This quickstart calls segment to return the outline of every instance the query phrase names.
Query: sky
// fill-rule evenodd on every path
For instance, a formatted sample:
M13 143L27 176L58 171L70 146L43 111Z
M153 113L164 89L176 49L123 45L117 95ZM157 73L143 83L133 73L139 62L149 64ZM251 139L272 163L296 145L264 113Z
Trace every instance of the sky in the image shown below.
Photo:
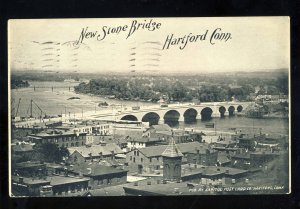
M65 72L69 71L101 73L110 72L171 72L213 72L274 70L282 68L289 69L290 63L289 17L232 17L220 18L202 17L200 18L136 18L84 19L60 19L10 20L8 28L9 45L8 49L10 70L36 70ZM132 25L136 21L135 27L139 23L154 23L161 24L152 31L145 28L138 28L127 38ZM87 27L87 32L97 32L94 38L84 38L83 43L78 43L81 34ZM109 29L127 26L122 32L108 34ZM162 49L169 38L172 42L168 49ZM185 37L183 43L176 44L179 38ZM181 50L186 40L188 41L185 47ZM106 34L105 38L101 40L104 36L103 26Z

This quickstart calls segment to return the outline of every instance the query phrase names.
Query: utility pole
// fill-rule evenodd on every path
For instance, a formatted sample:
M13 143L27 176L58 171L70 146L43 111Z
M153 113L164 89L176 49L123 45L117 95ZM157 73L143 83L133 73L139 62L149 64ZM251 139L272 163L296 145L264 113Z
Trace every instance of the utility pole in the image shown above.
M33 117L32 112L33 100L31 98L30 107L30 118L32 118Z
M215 133L215 137L217 135L216 132L216 119L214 117L214 123Z

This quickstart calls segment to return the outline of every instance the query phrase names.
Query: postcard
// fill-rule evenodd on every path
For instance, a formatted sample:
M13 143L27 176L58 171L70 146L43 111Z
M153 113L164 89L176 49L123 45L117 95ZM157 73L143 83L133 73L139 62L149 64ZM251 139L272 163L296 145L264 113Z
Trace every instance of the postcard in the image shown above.
M12 19L8 21L9 107L9 163L10 197L127 196L235 195L280 194L290 194L291 182L290 152L291 148L290 131L290 18L285 16L272 17L175 17L68 19Z

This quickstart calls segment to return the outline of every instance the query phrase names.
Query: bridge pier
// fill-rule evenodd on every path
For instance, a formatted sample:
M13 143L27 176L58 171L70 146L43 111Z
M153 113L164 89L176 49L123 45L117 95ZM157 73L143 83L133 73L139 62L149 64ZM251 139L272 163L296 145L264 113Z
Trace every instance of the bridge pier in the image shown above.
M159 119L158 124L164 124L164 119Z
M182 115L181 114L178 120L180 122L184 122L185 120L184 116Z
M229 111L227 109L224 114L224 116L229 116Z
M216 118L221 117L221 115L219 111L215 112L217 111L214 111L211 116L211 117Z
M198 114L196 117L197 120L201 120L202 116L201 118L201 114Z

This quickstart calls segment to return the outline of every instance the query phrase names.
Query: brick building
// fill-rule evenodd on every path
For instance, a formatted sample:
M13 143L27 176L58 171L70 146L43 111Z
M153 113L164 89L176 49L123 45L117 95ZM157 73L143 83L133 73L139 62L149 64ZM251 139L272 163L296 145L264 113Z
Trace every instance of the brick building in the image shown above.
M40 143L52 143L56 144L60 147L75 147L82 146L88 143L91 141L93 136L86 133L75 133L71 131L65 131L65 132L57 130L50 130L33 135L29 135L28 137L30 141L37 144Z

